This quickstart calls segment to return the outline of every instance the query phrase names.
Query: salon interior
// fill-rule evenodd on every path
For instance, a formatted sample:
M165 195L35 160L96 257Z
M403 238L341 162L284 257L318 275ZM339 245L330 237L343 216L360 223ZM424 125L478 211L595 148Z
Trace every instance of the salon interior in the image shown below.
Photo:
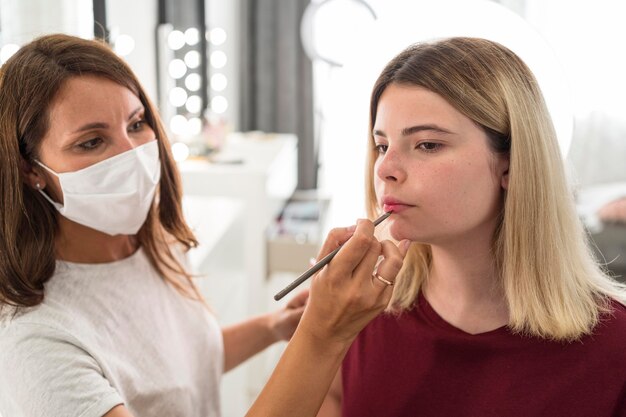
M274 301L274 295L308 268L329 228L352 224L365 215L363 182L368 99L373 80L387 60L411 43L431 38L459 35L486 37L507 45L527 62L539 80L554 122L579 213L591 237L599 259L618 277L626 276L626 116L624 110L626 58L621 40L626 39L626 28L622 23L626 5L617 0L144 0L0 0L0 61L5 62L21 45L44 33L63 32L87 38L102 38L131 66L161 113L183 181L185 215L201 244L190 252L190 262L203 295L224 325L273 308L288 300ZM275 346L223 377L222 395L223 416L242 416L256 397L285 344Z

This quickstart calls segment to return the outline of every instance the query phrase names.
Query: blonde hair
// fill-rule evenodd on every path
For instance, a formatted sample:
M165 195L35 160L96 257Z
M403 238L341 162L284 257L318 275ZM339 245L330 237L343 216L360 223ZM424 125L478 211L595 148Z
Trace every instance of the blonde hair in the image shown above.
M500 44L483 39L458 37L410 46L389 62L375 83L370 102L369 150L367 163L366 198L368 215L373 219L379 211L373 185L374 165L377 155L372 134L379 98L389 84L421 86L439 95L486 131L492 152L509 155L509 189L503 193L504 207L492 242L494 260L509 309L509 326L514 332L555 340L574 340L591 333L603 313L610 313L610 299L626 304L626 287L609 277L596 262L587 242L588 237L577 215L572 196L568 188L564 168L553 125L536 79L520 58ZM432 255L429 245L413 243L396 283L388 310L396 312L411 308L429 271Z

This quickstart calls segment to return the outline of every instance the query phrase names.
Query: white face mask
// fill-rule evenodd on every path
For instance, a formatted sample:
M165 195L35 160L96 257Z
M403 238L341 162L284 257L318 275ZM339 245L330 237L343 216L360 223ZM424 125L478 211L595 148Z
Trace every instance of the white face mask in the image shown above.
M137 233L147 218L160 177L160 166L158 144L155 140L77 171L61 173L57 173L37 161L44 168L58 177L63 195L63 205L53 201L47 194L39 190L50 203L65 217L75 222L110 235L129 235Z

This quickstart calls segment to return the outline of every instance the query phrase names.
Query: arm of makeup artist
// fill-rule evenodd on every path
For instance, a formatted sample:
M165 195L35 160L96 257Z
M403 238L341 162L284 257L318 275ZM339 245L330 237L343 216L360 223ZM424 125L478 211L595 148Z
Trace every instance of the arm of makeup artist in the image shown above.
M372 274L380 255L384 258L378 266L378 272L391 281L400 270L409 242L404 240L398 247L390 241L378 242L373 235L374 227L370 220L359 220L356 227L334 229L329 235L320 252L320 258L345 243L332 262L312 278L309 298L300 322L268 382L248 413L246 417L315 417L350 345L362 328L385 308L391 296L391 288L372 279ZM224 330L227 369L234 366L273 342L279 337L289 337L289 322L295 327L299 313L294 313L306 300L306 292L294 298L283 314L290 316L282 326L273 326L276 331L263 337L260 328L271 328L276 317L262 316ZM109 411L104 417L133 417L125 407L121 405ZM252 343L246 339L246 335L255 335Z
M392 294L391 288L372 279L373 270L380 255L384 257L378 268L378 273L390 280L394 280L401 267L410 241L402 241L398 248L390 241L379 242L373 237L374 226L369 220L359 220L353 235L349 229L338 229L330 234L319 255L323 256L329 253L342 243L346 243L331 263L313 278L309 300L299 325L268 382L248 413L246 417L290 417L294 416L303 417L316 415L351 343L366 324L376 316L387 306Z
M295 331L304 309L308 296L308 291L303 291L289 301L286 307L277 311L257 316L246 321L222 328L224 346L224 373L232 369L276 342L290 339Z

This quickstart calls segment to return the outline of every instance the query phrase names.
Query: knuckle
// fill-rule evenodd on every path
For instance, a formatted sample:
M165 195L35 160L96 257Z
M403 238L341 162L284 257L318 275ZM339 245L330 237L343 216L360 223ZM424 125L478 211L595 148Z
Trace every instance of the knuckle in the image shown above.
M398 271L402 268L403 264L403 260L401 258L397 257L393 257L389 259L389 263L392 268L397 272Z
M342 233L342 229L340 228L334 228L330 230L329 235L328 233L329 238L335 238L341 235Z
M358 232L354 234L352 238L358 246L363 247L368 247L371 245L373 238L372 236L369 236L361 232Z
M373 229L373 222L370 220L366 218L362 218L357 220L357 224L358 228L362 229L363 228L369 229Z
M362 294L359 292L354 292L349 296L348 301L349 306L358 307L362 306L364 302L364 298Z

